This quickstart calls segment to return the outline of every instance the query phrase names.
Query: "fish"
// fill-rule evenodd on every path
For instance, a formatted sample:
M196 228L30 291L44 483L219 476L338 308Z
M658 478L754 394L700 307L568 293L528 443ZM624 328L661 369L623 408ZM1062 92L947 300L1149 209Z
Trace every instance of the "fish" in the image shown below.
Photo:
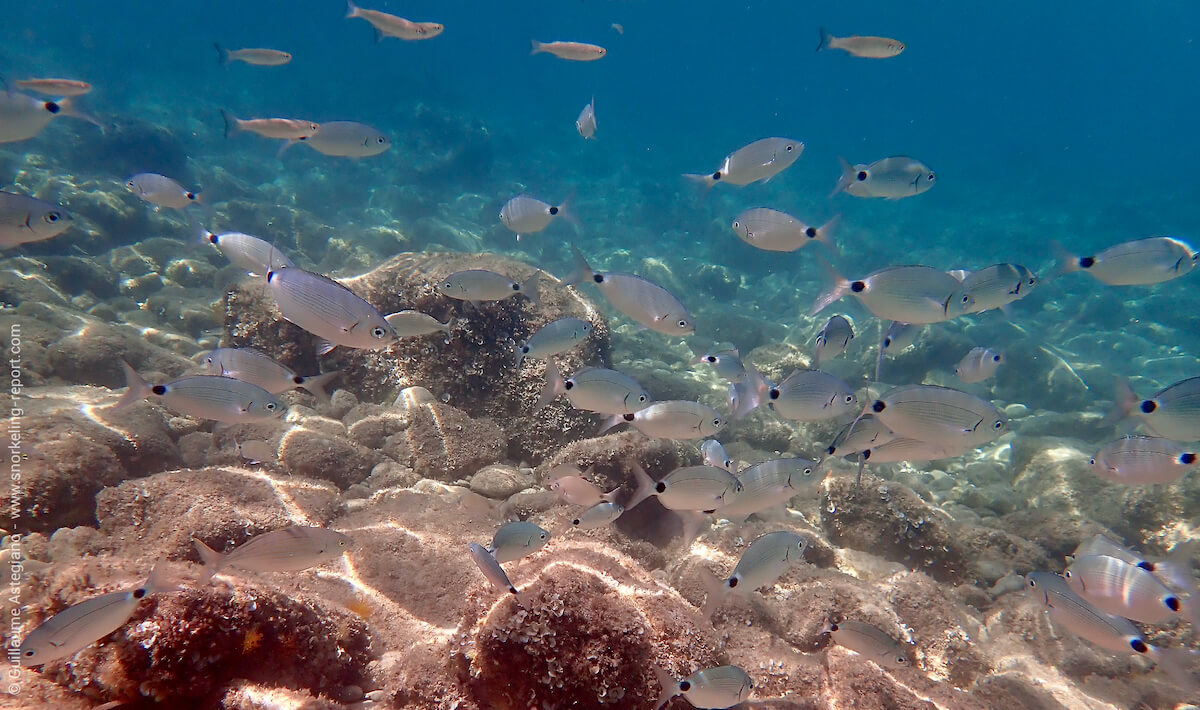
M741 418L760 406L764 401L768 401L769 393L774 385L751 365L746 367L745 372L740 381L732 383L729 387L728 394L730 409L730 417L735 420Z
M590 102L581 111L575 124L578 132L585 140L593 140L597 129L597 123L595 115L595 101L593 96Z
M734 232L740 239L751 246L765 251L784 252L795 251L815 241L821 242L831 250L836 251L832 234L841 218L837 215L819 227L809 225L788 214L768 208L751 208L740 213L734 220L731 225Z
M695 328L690 314L682 302L665 289L649 280L636 275L616 272L594 272L578 249L572 245L576 261L576 269L563 283L573 285L586 281L594 283L611 304L625 315L646 328L666 335L681 336L693 333Z
M164 567L159 563L154 566L145 582L135 588L103 594L71 606L42 623L23 638L17 651L21 667L33 667L71 656L124 626L136 610L141 600L151 595L173 591L178 588L168 580Z
M588 506L594 506L604 502L613 502L620 492L619 487L607 493L603 493L591 482L580 475L566 472L579 470L574 466L558 466L551 470L549 474L552 479L549 488L570 504Z
M995 440L1007 430L1008 419L1004 412L988 401L974 395L951 388L932 385L906 385L891 389L869 406L881 423L902 438L907 438L947 447L975 447Z
M1077 557L1071 562L1062 575L1071 589L1100 611L1147 624L1162 624L1183 613L1194 625L1199 618L1197 603L1198 599L1183 599L1173 592L1149 571L1141 567L1107 555L1086 555Z
M873 448L883 446L896 439L896 435L889 429L873 414L863 414L841 430L825 452L831 456L840 456L856 459L858 464L855 483L856 491L861 483L861 478L866 461L871 457ZM882 462L878 459L886 459L899 449L895 450L886 451L877 458L877 463ZM929 446L923 442L918 442L924 446Z
M662 689L654 710L658 710L675 696L682 695L694 708L715 709L727 709L739 704L749 697L753 689L753 682L747 673L739 667L730 665L709 668L698 671L682 680L677 680L656 665L653 666Z
M57 236L70 227L74 221L73 215L61 207L29 196L7 192L0 192L0 247L11 248L25 244L47 240Z
M717 375L731 382L738 382L745 376L746 371L738 350L735 348L702 354L697 357L696 362L703 362L712 365Z
M71 96L55 101L46 101L18 91L6 91L0 91L0 143L14 142L28 139L38 135L55 117L68 116L87 122L102 128L100 122L80 109Z
M894 437L861 452L862 463L889 463L938 460L958 457L977 446L966 442L932 442L899 436Z
M230 262L250 275L256 277L264 276L273 269L294 268L292 260L269 242L254 236L238 232L231 232L219 234L213 233L202 227L196 226L197 241L215 246Z
M858 408L858 400L853 387L839 377L819 370L796 370L776 386L768 390L769 407L782 417L794 421L817 421L835 418L854 411Z
M221 114L224 121L224 136L228 139L231 135L242 132L251 132L263 137L272 139L293 140L309 139L320 130L320 123L297 119L275 118L239 119L227 110L222 109Z
M471 269L452 273L438 283L437 289L442 295L452 298L476 303L486 301L503 300L522 293L536 306L540 306L538 288L541 272L536 272L523 282L519 283L504 275L491 271L479 269Z
M959 362L956 367L955 372L958 378L965 383L978 383L990 378L995 374L1000 365L1006 362L1003 354L990 348L979 346L970 350Z
M773 137L757 140L727 155L716 170L706 174L684 174L685 178L709 188L720 182L733 185L744 186L760 181L767 182L792 165L804 150L805 146L803 142L787 138Z
M1171 484L1177 481L1200 465L1197 453L1190 451L1177 442L1160 437L1140 436L1129 436L1103 445L1089 461L1091 471L1102 479L1127 485Z
M518 240L524 235L530 234L542 231L557 217L566 217L567 200L556 206L531 197L522 195L511 198L503 205L498 217L505 226L516 234Z
M733 499L743 488L738 478L725 469L706 465L688 466L677 468L658 481L653 481L642 467L634 461L631 465L638 487L626 507L631 510L649 497L657 497L663 507L673 510L706 511L716 510L724 503Z
M776 506L783 506L792 498L803 493L822 480L820 462L810 459L797 457L771 459L754 464L737 475L743 489L716 510L718 516L729 520L746 519L751 515Z
M90 83L78 80L55 78L34 78L36 79L18 80L13 83L19 88L36 92L45 95L60 97L72 97L86 94L92 91L93 87Z
M920 265L905 265L885 267L857 280L846 279L831 266L826 264L828 274L833 285L815 299L809 315L814 316L847 294L853 295L870 312L881 319L919 325L941 322L949 320L948 300L960 287L960 282L945 272L932 267Z
M202 203L201 195L197 192L188 190L174 179L155 173L140 173L127 179L125 183L126 188L143 200L157 206L162 206L178 209L184 209L194 204Z
M593 61L603 58L608 53L605 48L597 45L577 42L563 41L556 41L544 43L531 39L531 55L542 53L547 53L564 60L577 61Z
M218 348L204 354L200 360L202 374L229 377L254 384L272 394L277 394L297 388L305 389L327 403L330 398L326 386L339 375L340 370L312 376L300 376L292 370L278 363L264 353L251 348Z
M548 323L543 326L518 347L517 363L518 367L526 357L537 359L546 359L552 356L573 349L591 335L593 327L590 322L572 317L564 317Z
M725 423L720 413L704 404L687 400L666 400L652 403L646 407L635 412L610 419L601 430L600 434L622 422L627 422L647 437L671 439L702 439L712 437L722 429Z
M625 508L616 502L604 501L590 507L578 516L571 520L571 524L576 528L582 530L588 530L606 526L616 521L623 513Z
M1165 559L1151 560L1102 534L1097 534L1089 538L1082 540L1068 559L1068 562L1089 555L1104 555L1118 559L1146 570L1176 587L1187 590L1192 595L1200 594L1192 569L1192 554L1196 543L1193 541L1176 544Z
M376 42L382 41L383 37L391 37L404 40L420 40L432 38L444 32L444 27L441 23L429 22L415 22L380 11L365 9L356 6L352 0L347 0L347 11L346 18L360 18L366 20L374 28Z
M384 317L387 322L393 329L398 337L414 337L426 335L438 332L444 332L448 339L452 331L451 322L442 323L432 316L413 310L403 310Z
M821 360L833 358L842 355L855 335L851 321L847 317L840 315L834 315L826 323L819 332L815 341L813 364L814 368L819 368Z
M827 621L822 632L829 633L833 642L862 656L885 668L896 669L912 667L913 662L911 645L900 642L882 630L868 623L850 620L834 623Z
M235 61L240 61L250 65L259 66L278 66L288 64L293 58L291 54L281 50L258 48L250 48L235 50L229 50L221 47L218 43L214 43L214 47L218 53L219 64L226 66Z
M859 58L884 59L894 57L903 52L906 47L904 43L890 38L874 36L858 36L836 37L827 32L826 28L820 27L820 41L817 47L817 52L829 49L839 49Z
M713 439L709 439L701 443L700 449L704 463L711 466L719 467L736 474L733 468L733 463L726 452L720 441Z
M1119 380L1113 409L1106 418L1106 422L1115 423L1131 416L1138 418L1147 427L1159 436L1182 442L1200 441L1200 377L1193 377L1179 381L1160 390L1148 399L1140 400L1126 382Z
M885 332L881 324L881 337L877 357L874 379L879 382L884 356L888 354L895 355L912 346L922 330L925 326L896 321L890 321Z
M236 443L236 450L239 456L251 463L275 463L278 459L278 447L269 441L261 440L249 440Z
M488 551L498 564L516 560L532 554L546 545L551 537L549 532L533 523L525 521L514 521L501 526L494 535Z
M321 339L318 343L317 355L325 355L339 345L350 348L379 349L390 347L398 338L394 329L377 309L345 286L323 275L292 267L268 271L267 281L283 318Z
M495 588L513 594L519 604L523 601L518 590L511 582L501 566L487 549L478 543L471 542L467 544L471 557L485 577Z
M765 586L772 585L793 566L804 561L804 553L808 543L808 538L789 531L777 531L762 535L751 542L743 552L729 577L720 579L706 567L701 567L701 580L707 591L707 598L701 614L707 619L719 608L731 593L750 593Z
M932 188L936 181L935 173L920 161L907 156L893 156L867 164L852 165L839 156L841 174L830 196L843 192L859 198L883 198L887 200L896 200L921 194Z
M278 417L285 411L285 405L271 393L255 384L224 376L202 375L185 376L168 383L151 386L127 363L122 361L127 383L126 393L112 406L114 410L125 408L143 399L150 398L183 415L231 424L260 422Z
M950 319L966 314L983 312L994 309L1005 309L1009 304L1027 296L1039 283L1037 275L1022 265L1005 263L986 267L977 271L967 273L962 280L959 289L951 295L947 303L947 312Z
M1055 248L1059 255L1059 265L1055 275L1062 275L1082 270L1101 282L1111 286L1138 285L1148 285L1166 282L1185 275L1195 268L1200 254L1186 242L1173 237L1159 236L1129 241L1111 246L1093 255L1080 257L1071 254L1055 242Z
M623 25L619 23L612 23L611 28L619 34L623 35L625 30Z
M322 154L337 157L361 158L374 156L389 150L392 144L389 138L379 130L363 123L351 121L331 121L322 123L312 136L287 141L279 150L279 155L297 143L302 143Z
M562 394L566 394L573 408L604 414L621 416L639 411L650 404L650 395L636 380L620 372L606 368L586 367L565 378L556 364L551 361L546 365L546 382L534 411L539 411Z
M347 535L327 528L304 526L290 526L257 535L228 553L218 552L197 538L192 539L195 548L205 566L204 579L209 580L227 566L251 572L296 572L340 558L355 542Z

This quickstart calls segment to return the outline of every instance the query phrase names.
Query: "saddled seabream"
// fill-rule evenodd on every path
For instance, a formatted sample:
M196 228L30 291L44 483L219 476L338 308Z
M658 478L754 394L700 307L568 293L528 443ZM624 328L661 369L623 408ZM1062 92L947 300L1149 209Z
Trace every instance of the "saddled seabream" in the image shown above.
M748 414L769 400L769 392L775 386L752 365L747 365L740 380L730 384L728 392L731 419L736 420Z
M499 214L499 219L505 226L516 234L518 240L524 235L542 231L553 221L557 218L568 218L567 206L568 200L564 200L558 205L553 205L532 197L522 195L509 199L503 206Z
M448 339L452 331L451 322L441 322L432 316L418 311L406 309L388 315L384 318L392 327L398 337L417 337L438 332L444 333Z
M1101 611L1147 624L1162 624L1179 615L1184 615L1194 624L1199 621L1197 605L1200 599L1191 598L1185 599L1171 590L1149 571L1139 566L1111 556L1099 554L1075 557L1062 575L1070 588Z
M871 450L895 440L896 435L889 429L873 414L864 414L854 420L841 430L827 449L827 454L831 456L841 456L856 460L858 464L856 476L856 488L860 485L865 463L871 456ZM883 462L890 452L885 452L877 462ZM929 446L923 442L917 442L923 446Z
M707 598L701 614L706 618L710 617L730 594L749 594L760 588L773 584L793 566L804 561L804 552L808 544L808 539L791 531L778 531L764 534L752 541L743 552L729 577L720 579L706 567L701 568L701 580L707 591Z
M950 298L959 288L960 282L945 271L922 265L887 266L861 279L848 280L831 267L827 267L833 284L830 289L818 296L808 314L815 315L844 296L853 295L868 310L879 318L911 324L925 324L941 322L949 319L947 304Z
M536 40L531 40L531 54L547 53L564 60L577 61L592 61L597 60L605 56L607 51L603 46L579 42L567 41L540 42Z
M956 366L955 373L960 380L966 383L977 383L992 377L1004 360L1003 354L990 348L980 346L972 349L964 356Z
M911 667L913 663L911 644L901 643L884 631L868 623L851 620L836 623L826 622L823 632L829 633L833 641L840 646L849 649L883 667L895 669Z
M571 520L571 524L576 528L582 530L588 530L606 526L616 521L623 513L625 509L622 505L608 501L603 501L590 507Z
M707 187L711 187L719 182L740 186L760 181L768 181L793 164L806 147L803 142L787 138L774 137L757 140L727 155L716 170L707 174L685 174L686 177Z
M156 564L146 581L139 587L100 595L71 606L42 623L22 639L17 653L21 667L33 667L71 656L122 627L133 614L141 600L153 594L176 590L176 586L168 581L164 568Z
M437 288L442 295L459 300L477 303L487 301L503 300L519 294L525 295L535 305L539 305L538 288L541 272L536 272L523 282L517 282L507 276L492 271L480 269L470 269L452 273L438 283Z
M196 375L186 376L165 384L150 385L127 363L122 362L127 380L127 390L113 408L120 409L147 398L160 402L170 409L184 415L227 423L251 423L276 418L285 411L284 405L274 395L258 385L229 377L210 375Z
M740 667L728 665L709 668L696 672L684 679L678 680L656 665L654 669L662 689L654 710L658 710L675 696L682 695L693 707L708 710L722 710L734 707L747 699L753 689L753 682L747 673Z
M687 400L666 400L654 403L636 412L615 417L604 424L601 433L624 421L629 423L644 435L655 438L678 439L700 439L712 437L721 430L725 422L720 413L704 404Z
M390 37L405 40L421 40L436 37L444 31L444 24L433 22L416 22L387 13L358 7L352 0L347 0L346 18L360 18L365 20L374 27L376 43L380 41L385 37Z
M238 232L232 232L217 234L197 226L197 237L199 241L214 245L231 263L255 277L264 276L273 269L281 269L294 267L292 260L269 242L254 236Z
M267 279L282 318L319 337L317 353L322 356L337 347L376 349L387 348L397 340L397 333L376 308L343 285L323 275L292 267L268 271Z
M573 349L591 335L594 326L588 321L572 317L565 317L545 324L530 336L528 340L518 346L517 365L521 364L525 358L544 359Z
M252 464L273 463L278 462L279 449L278 445L266 440L247 440L236 443L236 451L241 458Z
M738 382L744 375L746 371L737 348L702 353L698 356L696 361L706 363L712 366L717 375L731 382Z
M733 469L733 462L729 457L720 441L714 439L710 439L703 442L700 447L702 457L705 464L721 468L731 472L736 473Z
M751 208L739 214L732 223L732 229L741 240L752 246L766 251L785 252L795 251L814 241L822 242L832 250L836 249L833 239L833 232L840 218L836 216L820 227L807 224L788 214L768 208Z
M472 542L468 544L470 556L487 579L496 589L510 593L516 597L518 604L523 601L517 589L511 582L501 566L487 549L478 543Z
M619 487L607 493L603 493L597 486L582 476L584 472L571 465L560 465L552 469L549 473L551 481L549 488L555 492L567 502L574 505L593 506L603 502L613 502L618 496L620 491Z
M994 309L1003 309L1011 303L1027 296L1038 283L1037 276L1023 265L1004 263L990 266L965 274L957 291L951 295L947 305L948 316L952 318L965 314L981 312Z
M656 496L663 507L673 510L712 511L732 500L743 488L738 478L725 469L707 465L687 466L676 469L657 482L652 480L639 464L633 462L632 467L638 486L627 507L632 509L649 497Z
M380 131L366 124L352 121L328 121L320 124L319 129L311 136L288 141L280 148L280 154L296 143L302 143L323 154L331 156L357 158L374 156L387 151L391 146L391 140Z
M526 521L514 521L501 526L494 535L488 551L498 564L516 560L534 553L544 547L548 543L551 536L548 531L533 523Z
M253 572L291 572L300 571L338 558L353 545L353 540L345 534L325 528L306 526L291 526L258 535L226 554L213 549L198 539L193 538L193 543L205 566L205 580L209 579L226 566Z
M1192 377L1175 383L1157 392L1150 399L1140 400L1125 381L1118 381L1114 410L1107 416L1107 421L1115 422L1130 416L1140 419L1144 425L1160 436L1183 442L1200 441L1200 377Z
M906 385L891 389L872 403L869 409L875 413L881 423L899 436L947 447L975 447L997 439L1008 429L1008 419L1004 412L987 400L959 390L933 385Z
M899 436L894 437L861 452L861 463L873 463L877 464L922 461L931 461L958 457L975 448L976 444L961 443L937 443Z
M162 206L178 209L184 209L194 204L203 203L200 193L186 189L177 180L155 173L140 173L128 178L124 185L141 199L157 206Z
M304 388L322 400L328 401L330 397L325 387L341 373L337 371L311 376L302 376L259 351L249 348L219 348L204 354L200 361L202 372L208 375L218 375L233 378L254 384L273 394L277 394L297 388Z
M834 315L826 323L818 333L815 342L813 362L814 368L818 368L822 360L827 360L843 354L854 337L853 325L847 317L840 315Z
M682 336L694 333L694 325L690 314L685 306L667 290L647 279L636 275L616 272L594 272L581 253L572 245L576 260L576 270L564 282L571 286L585 281L595 284L611 304L629 318L651 330L668 335Z
M1100 478L1128 485L1170 484L1175 482L1200 465L1200 459L1196 453L1174 441L1160 437L1140 436L1129 436L1104 445L1089 461L1091 471Z
M55 101L46 101L30 95L14 91L0 91L0 143L14 142L29 139L39 134L55 117L68 116L101 126L96 119L82 112L70 97Z
M921 194L932 188L936 181L935 173L918 160L905 156L893 156L867 164L852 165L839 156L842 173L830 196L843 192L862 198L882 198L888 200L896 200Z
M1194 269L1200 254L1187 243L1174 237L1159 236L1124 242L1107 248L1091 256L1073 256L1059 246L1060 260L1057 274L1063 274L1082 270L1103 283L1114 286L1131 285L1147 285L1165 282L1185 275Z
M565 393L573 408L611 415L623 415L636 413L650 404L650 395L637 381L625 374L607 368L586 367L564 379L556 363L548 362L546 369L546 383L534 411L539 411L560 395Z
M912 346L925 325L918 325L897 321L890 321L885 330L881 321L881 336L878 351L874 379L878 382L881 378L881 372L884 355L894 356Z
M768 390L769 407L783 418L795 421L817 421L838 417L858 410L858 401L853 387L839 377L819 370L796 370L776 386Z
M586 140L593 140L597 129L597 123L595 115L595 101L593 96L590 102L581 111L575 125L579 134Z
M227 139L234 134L242 132L250 132L270 139L297 140L310 138L319 130L320 124L312 121L295 119L277 118L240 119L223 108L221 112L225 126L224 134Z
M822 480L820 463L811 459L799 458L776 458L754 464L737 475L743 488L717 509L717 516L730 520L744 519L755 513L785 505L791 498L814 490L814 486Z
M891 38L875 36L856 36L836 37L820 27L820 41L816 51L831 49L838 49L860 58L884 59L896 56L903 52L906 48L904 43Z
M74 220L72 215L62 207L29 196L7 192L0 192L0 248L9 248L53 238L71 226Z
M1115 558L1153 573L1156 577L1176 588L1188 591L1192 595L1200 594L1192 569L1192 553L1198 543L1193 540L1176 544L1169 553L1168 557L1151 559L1102 534L1097 534L1081 541L1067 561L1090 555L1103 555Z

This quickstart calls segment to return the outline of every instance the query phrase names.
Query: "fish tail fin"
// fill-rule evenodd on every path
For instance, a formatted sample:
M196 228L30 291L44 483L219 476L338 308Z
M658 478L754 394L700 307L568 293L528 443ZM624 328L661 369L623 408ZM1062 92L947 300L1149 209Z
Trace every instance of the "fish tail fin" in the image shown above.
M810 309L809 316L814 316L850 292L851 283L839 273L831 263L822 258L821 262L825 271L827 279L832 282L831 287L819 295Z
M213 45L218 54L218 64L221 66L228 66L230 63L230 58L229 51L223 48L215 41Z
M632 419L628 419L624 416L620 415L615 415L605 419L596 433L597 437L602 435L614 428L628 421L632 421Z
M152 392L151 388L146 382L129 364L122 360L127 385L126 391L113 407L114 410L127 407L149 396Z
M193 545L205 566L204 575L204 581L207 582L214 576L220 567L226 555L211 548L197 538L192 538Z
M180 587L170 576L167 570L164 559L160 558L154 564L143 586L147 595L151 594L168 592L180 589Z
M713 614L723 603L729 588L708 567L701 567L699 571L700 580L706 592L706 599L701 613L704 619L710 619Z
M276 158L282 158L283 154L291 147L299 142L299 139L287 139L283 141L283 145L279 149L276 154Z
M828 48L829 48L831 39L834 37L823 27L819 27L820 39L816 51L819 52Z
M541 410L565 391L565 381L557 365L552 361L548 361L546 368L546 382L542 390L534 409L535 414Z
M829 197L832 197L846 190L849 186L855 182L857 173L852 165L841 156L838 156L841 173L837 182Z
M712 511L705 512L697 511L672 511L681 519L682 525L682 533L681 538L684 545L685 549L690 548L691 544L699 535L709 515Z
M577 193L576 189L572 188L566 197L556 206L557 212L555 216L564 220L571 224L576 230L580 229L581 225L579 218L574 212L572 205Z
M619 485L618 487L607 493L601 495L601 499L607 502L611 503L616 504L616 499L618 498L621 491L621 487Z
M656 701L654 710L658 710L675 696L679 695L678 685L678 681L656 663L651 666L662 689L658 698Z
M704 187L706 192L716 184L717 180L713 179L712 174L683 174L682 176L694 184Z
M539 289L542 272L539 270L532 275L520 284L520 291L532 302L534 306L540 308L541 304Z
M1142 563L1138 565L1146 568L1165 582L1189 593L1191 597L1200 601L1200 589L1192 573L1192 557L1200 543L1197 539L1178 543L1171 549L1167 558L1152 564Z
M531 55L533 55L544 52L543 43L531 38Z
M323 402L328 403L331 398L326 386L333 380L341 374L340 369L322 374L303 378L303 381L300 386L315 396Z
M238 119L227 110L222 107L221 113L224 123L224 136L227 140L231 134L241 132L242 129Z
M1190 649L1163 649L1151 646L1152 651L1151 656L1157 665L1177 684L1190 692L1196 691L1200 686L1189 670L1195 663L1198 651Z
M195 248L201 247L207 244L217 244L214 239L216 235L207 229L194 215L189 212L185 212L185 217L188 223L189 235L187 242L188 246Z
M815 239L821 243L836 256L839 252L833 237L834 233L840 225L842 215L838 214L829 219L826 223L817 228Z
M67 97L55 102L61 115L69 116L92 124L98 127L103 131L104 125L97 119L88 113L84 108L80 97Z
M346 7L346 13L345 18L354 18L359 17L359 9L352 0L347 0Z
M593 271L583 255L573 243L571 246L575 261L575 268L563 281L564 285L570 286L579 284L590 279L595 275Z
M643 467L637 461L630 461L630 467L635 479L637 486L631 499L625 506L625 510L631 510L648 498L654 493L655 482L650 477Z
M1116 381L1113 408L1107 413L1101 424L1105 426L1114 425L1124 420L1129 416L1138 400L1137 396L1126 379L1121 378Z
M1050 274L1049 279L1054 279L1062 276L1082 269L1079 256L1071 252L1060 242L1052 239L1049 243L1057 261L1055 269Z

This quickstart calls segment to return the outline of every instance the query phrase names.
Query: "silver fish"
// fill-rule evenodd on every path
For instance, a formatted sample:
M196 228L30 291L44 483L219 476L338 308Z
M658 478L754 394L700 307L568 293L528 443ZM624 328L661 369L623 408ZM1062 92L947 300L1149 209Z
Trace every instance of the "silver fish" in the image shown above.
M704 463L711 466L722 468L733 473L737 473L733 469L733 464L721 443L713 438L705 441L701 444L700 449Z
M685 177L710 188L719 182L741 186L760 181L768 181L793 164L806 147L803 142L791 139L774 137L762 139L749 144L726 156L717 170L707 174L685 174Z
M752 465L737 475L743 488L716 510L718 516L730 520L746 519L753 514L777 506L785 505L791 498L804 493L822 480L820 462L805 458L779 458L765 461Z
M93 87L90 83L78 80L55 78L38 78L26 80L18 80L13 82L18 88L56 97L67 97L83 95L91 92Z
M820 52L829 49L839 49L859 58L883 59L890 58L898 55L906 49L905 44L890 38L874 36L858 36L836 37L827 32L825 28L820 27L820 41L816 51Z
M1155 393L1151 398L1139 401L1136 395L1124 381L1119 381L1114 411L1107 416L1107 421L1114 422L1130 416L1137 417L1156 434L1176 441L1187 442L1200 441L1200 377L1192 377L1175 383Z
M862 198L883 198L889 200L896 200L917 195L927 191L933 187L936 181L935 173L921 162L906 156L895 156L882 159L869 164L850 165L846 160L840 157L841 175L830 196L843 192Z
M833 239L833 232L841 218L836 216L820 227L807 224L788 214L767 208L752 208L740 213L732 223L732 229L741 240L756 248L768 251L783 252L795 251L815 241L821 242L832 250L836 249Z
M725 422L719 412L701 403L685 400L666 400L653 403L636 412L617 417L607 422L601 433L624 421L630 423L643 434L650 437L672 439L697 439L710 438L720 431Z
M1173 592L1149 571L1141 567L1107 555L1088 555L1075 558L1062 575L1070 588L1100 611L1147 624L1162 624L1183 613L1194 623L1197 619L1197 600L1191 599L1185 600Z
M822 360L839 356L844 353L855 334L850 320L843 315L833 315L818 333L815 343L813 363L814 368L818 368Z
M803 555L809 539L789 531L778 531L764 534L752 541L743 552L729 577L723 580L719 579L707 568L701 568L702 581L708 594L701 614L708 619L721 605L730 593L751 593L760 588L773 584L793 566L804 561Z
M546 545L551 537L549 532L533 523L525 521L514 521L501 526L494 535L488 551L498 564L513 561L532 554Z
M1169 484L1175 482L1200 465L1197 453L1190 451L1174 441L1158 437L1140 436L1129 436L1104 445L1089 461L1093 473L1103 479L1127 485Z
M992 377L1000 366L1005 360L1003 354L990 348L980 346L972 349L963 357L957 365L955 371L958 378L965 383L977 383Z
M284 413L285 407L274 395L257 385L228 377L205 375L186 376L169 383L151 386L144 381L132 367L122 361L127 381L127 391L112 408L117 409L129 406L143 399L152 398L180 414L227 423L250 423L275 418Z
M385 316L385 319L399 337L415 337L440 332L445 333L448 339L452 331L451 322L442 323L432 316L413 310L404 310Z
M1183 542L1174 546L1167 558L1157 559L1149 559L1100 533L1081 541L1068 561L1090 555L1103 555L1115 558L1153 573L1158 578L1176 587L1187 590L1193 596L1200 594L1192 569L1192 553L1195 546L1195 542Z
M682 680L676 680L659 667L653 666L662 689L654 710L658 710L675 696L682 695L694 708L717 709L731 708L747 699L753 689L753 682L747 673L739 667L730 665L709 668L696 672Z
M994 309L1003 309L1009 304L1027 296L1039 282L1035 274L1022 265L1004 263L986 267L977 271L967 273L962 280L958 291L952 294L947 304L948 317L953 318L964 314L981 312Z
M890 321L886 331L883 330L881 321L881 337L877 357L874 379L880 381L883 360L886 355L896 355L913 345L924 326L896 321Z
M545 43L535 40L531 40L531 54L548 53L561 59L575 61L593 61L604 57L607 52L606 48L597 45L577 42L561 41L556 41Z
M519 283L504 275L491 271L479 269L470 269L450 274L438 284L437 288L442 295L459 300L474 302L502 300L518 294L523 294L536 305L540 305L538 294L538 288L541 272L536 272L525 281Z
M0 247L9 248L53 238L71 226L74 218L68 211L56 205L31 197L14 193L0 192Z
M359 8L351 0L347 0L347 11L346 18L360 18L366 20L374 29L377 43L385 37L391 37L404 40L418 40L429 39L442 33L445 29L442 24L434 22L415 22L393 15L384 12Z
M617 371L604 368L586 367L566 378L563 377L557 365L551 361L546 364L546 382L534 411L539 411L560 395L565 393L572 406L577 409L612 415L632 414L650 405L650 395L640 384L630 377Z
M283 318L320 338L317 353L322 356L337 347L376 349L387 348L397 340L397 334L382 314L369 303L341 284L325 276L297 268L293 267L268 271L267 280Z
M712 511L721 507L725 502L730 501L742 490L742 485L736 476L722 468L704 465L680 467L676 469L657 482L653 481L639 464L633 463L632 468L639 486L627 507L632 509L649 497L656 496L663 507L673 510Z
M951 295L959 290L961 282L945 272L928 266L913 265L886 267L857 280L847 280L831 267L827 268L834 285L817 298L809 312L810 316L815 315L847 294L855 296L864 307L879 318L911 324L925 324L941 322L949 319L947 305Z
M556 206L528 196L520 195L509 200L503 205L499 214L499 219L505 226L516 234L518 241L522 235L540 232L558 217L565 217L567 200Z
M573 349L589 337L594 329L590 322L575 317L564 317L548 323L543 326L518 347L517 366L521 364L526 357L537 359L546 359L552 356Z
M318 152L329 156L357 158L375 156L388 150L391 146L391 141L385 134L366 124L350 121L331 121L322 123L317 131L310 137L289 141L279 150L280 155L291 146L298 142L309 146Z
M865 414L844 427L837 435L826 451L829 456L844 456L856 454L886 443L896 438L895 434L889 429L873 414Z
M278 447L269 441L261 440L249 440L236 443L236 449L239 456L251 463L275 463L278 459Z
M101 126L96 119L82 112L70 97L55 101L47 101L20 92L10 91L0 91L0 143L14 142L29 139L39 134L55 117L68 116Z
M579 475L569 471L579 471L575 466L557 466L549 472L552 481L549 487L567 502L574 505L594 506L604 502L611 502L619 495L620 487L605 494L591 482Z
M1189 244L1176 238L1162 236L1129 241L1112 246L1092 256L1077 257L1068 253L1059 246L1060 258L1058 275L1082 270L1103 283L1114 286L1131 285L1147 285L1165 282L1185 275L1194 269L1200 256Z
M522 599L516 587L512 584L501 566L487 549L478 543L470 542L468 546L471 557L485 577L496 589L509 592L517 598L518 603L521 603Z
M988 401L960 390L932 385L907 385L891 389L873 403L871 409L882 423L900 437L909 438L947 447L975 447L995 440L1007 430L1008 419L1004 412Z
M273 269L291 268L295 265L284 253L265 240L247 234L235 232L216 234L202 228L198 228L198 240L215 246L231 263L255 277L264 276Z
M184 209L193 204L199 204L203 201L199 193L188 190L172 178L153 173L141 173L131 177L125 182L125 186L142 200L156 205L179 209Z
M297 140L310 138L319 130L320 124L311 121L294 119L277 118L240 119L223 108L221 112L225 126L224 134L227 139L234 134L244 132L251 132L266 138L286 140Z
M588 530L603 527L612 523L623 514L625 509L622 505L608 501L603 501L590 507L578 516L572 519L571 524L579 530Z
M203 374L229 377L254 384L273 394L279 394L299 387L307 390L325 402L330 398L325 386L341 373L337 371L311 376L300 376L292 370L276 362L266 354L250 348L218 348L207 353L199 360Z
M146 581L136 588L104 594L71 606L47 620L24 637L17 652L21 667L33 667L71 656L124 626L136 609L141 600L150 595L175 590L176 586L167 580L165 570L156 564Z
M746 367L742 379L729 385L729 391L730 418L736 420L748 414L769 399L769 392L775 386L751 365Z
M974 444L963 443L931 442L897 436L861 452L862 462L882 464L889 463L938 460L958 457L976 447Z
M593 96L591 100L581 111L575 125L579 134L586 140L594 139L594 136L597 129L597 124L595 114L595 102Z
M837 376L818 370L796 370L776 386L768 390L769 405L780 417L795 421L817 421L838 417L857 410L858 402L853 387Z
M228 65L235 61L240 61L250 65L259 66L279 66L289 63L293 58L290 53L274 49L250 48L235 50L229 50L222 48L219 44L213 43L218 55L218 60L221 65Z
M611 272L594 272L576 247L572 246L577 262L576 270L564 282L570 286L585 281L595 284L614 307L633 320L649 329L667 335L682 336L694 333L694 326L690 314L682 303L665 289L647 279L631 274Z
M911 667L913 663L911 646L897 641L890 635L875 626L859 621L847 620L834 624L827 621L824 631L830 633L832 640L839 645L851 650L885 668L897 669Z
M218 552L194 537L193 543L205 566L205 579L209 579L226 566L253 572L291 572L300 571L338 558L353 545L353 540L345 534L321 527L291 526L258 535L227 553Z
M737 349L728 349L699 355L696 361L712 365L717 375L731 382L737 382L744 377L746 370Z

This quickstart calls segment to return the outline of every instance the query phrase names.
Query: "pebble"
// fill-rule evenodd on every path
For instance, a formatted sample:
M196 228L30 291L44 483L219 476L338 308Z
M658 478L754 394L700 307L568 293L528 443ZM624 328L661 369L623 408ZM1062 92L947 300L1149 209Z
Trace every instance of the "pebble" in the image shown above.
M504 499L533 485L533 476L529 473L513 467L499 464L494 464L485 467L474 474L470 479L469 486L472 491L491 499Z

